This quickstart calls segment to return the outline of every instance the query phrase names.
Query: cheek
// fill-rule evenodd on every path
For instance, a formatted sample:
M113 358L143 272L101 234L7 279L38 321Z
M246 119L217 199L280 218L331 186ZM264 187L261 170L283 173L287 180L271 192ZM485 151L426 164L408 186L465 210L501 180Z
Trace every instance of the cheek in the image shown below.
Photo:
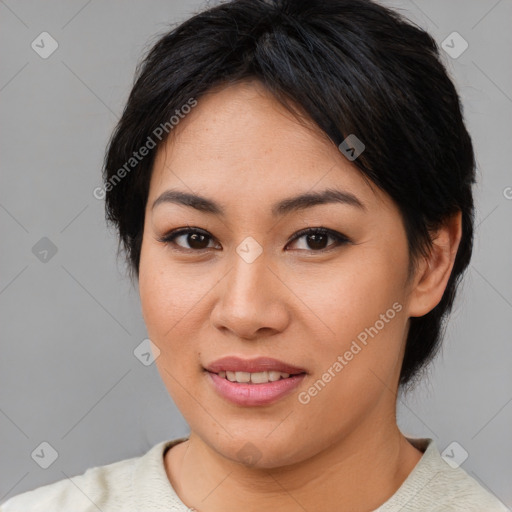
M314 345L310 352L312 374L301 391L298 408L304 423L312 431L322 430L325 438L336 437L340 430L349 432L362 422L366 414L379 406L381 399L392 400L393 396L388 390L393 389L395 377L399 369L400 352L406 320L400 294L395 285L389 282L389 274L385 278L377 272L366 274L351 274L327 280L315 302L311 295L304 300L329 327L314 332ZM311 326L314 322L314 316L308 315L311 319Z
M396 372L407 319L404 317L406 294L404 283L407 270L408 256L405 244L400 244L395 248L376 245L360 247L327 272L323 269L305 278L297 292L303 301L315 315L308 314L309 332L315 336L315 379L330 371L331 376L325 375L325 380L337 384L329 384L330 391L323 393L325 399L331 394L336 395L337 403L350 402L363 391L375 393L382 385L378 379L388 383ZM310 285L316 281L316 288Z
M328 345L336 338L342 347L349 337L353 337L366 328L372 325L397 302L403 303L405 290L403 285L407 262L404 258L401 262L398 255L385 255L385 251L371 250L367 251L354 251L354 256L342 259L330 268L324 268L308 272L306 277L297 280L295 289L302 300L316 316L318 324L322 326L324 333L329 336Z
M173 375L176 370L172 365L181 357L181 353L185 344L180 342L180 331L188 318L187 314L197 301L194 296L195 287L187 285L187 280L178 272L172 270L169 264L169 260L162 256L162 249L143 244L141 254L139 277L139 291L143 316L149 338L160 348L160 356L155 360L164 380L168 377L162 370L163 366Z
M171 258L166 254L166 250L149 242L142 245L139 276L139 292L144 319L149 332L162 342L167 343L167 339L172 340L174 332L179 330L180 324L185 318L188 324L188 315L193 313L194 308L199 302L204 289L208 284L203 277L192 273L187 265L171 264Z
M178 407L187 416L194 412L189 395L185 390L193 389L197 382L199 368L198 363L200 351L199 342L200 336L193 332L200 324L198 317L202 296L204 295L203 286L184 270L172 265L160 247L151 247L142 245L139 275L139 291L143 315L149 338L159 347L160 353L155 362L163 383Z
M201 354L201 343L208 335L203 331L208 325L209 294L218 282L218 276L208 264L195 264L173 261L167 250L156 244L142 244L139 278L139 290L143 316L149 338L160 348L160 354L156 361L156 365L167 388L175 400L187 408L186 401L190 398L188 394L183 395L183 388L192 389L197 385L198 377L202 378L202 370L199 363Z

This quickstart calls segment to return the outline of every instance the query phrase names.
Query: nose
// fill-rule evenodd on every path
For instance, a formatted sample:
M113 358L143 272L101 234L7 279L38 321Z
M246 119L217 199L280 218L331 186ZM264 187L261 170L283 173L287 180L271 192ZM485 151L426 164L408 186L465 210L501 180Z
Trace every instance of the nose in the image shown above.
M283 331L289 323L289 310L286 305L287 289L277 275L275 270L270 269L264 253L250 264L234 252L232 266L221 286L216 287L218 296L211 314L211 321L216 328L222 331L229 332L235 337L251 340L269 336Z

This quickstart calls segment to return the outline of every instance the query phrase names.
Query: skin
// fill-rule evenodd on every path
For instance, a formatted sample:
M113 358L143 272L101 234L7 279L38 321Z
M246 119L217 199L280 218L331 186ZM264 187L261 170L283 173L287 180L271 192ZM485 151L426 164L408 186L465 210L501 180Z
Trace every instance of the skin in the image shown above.
M388 195L363 179L360 173L314 125L299 122L257 82L245 82L212 91L173 129L172 136L156 155L146 211L139 274L139 288L143 314L150 338L161 351L156 363L164 383L190 427L190 439L165 452L164 460L167 476L183 503L200 511L255 511L268 507L282 511L374 510L392 496L423 455L398 430L395 413L399 374L410 317L424 315L440 301L450 274L461 235L460 214L448 219L437 233L431 255L419 262L415 275L407 279L409 257L405 232L399 211ZM245 358L269 356L305 369L308 374L297 390L271 405L247 407L232 404L216 393L203 366L229 354ZM333 379L306 404L300 403L298 393L311 387L349 347L358 334L374 324L397 302L403 307ZM337 203L322 204L275 218L271 214L272 205L286 197L331 188L352 192L366 208ZM170 188L202 195L217 202L226 210L224 217L165 201L152 209L153 201ZM290 243L293 234L306 227L324 227L345 235L351 241L339 245L330 237L316 247L304 236ZM186 234L174 240L175 244L161 242L158 238L188 225L208 232L203 245L192 245ZM262 246L263 253L250 265L237 254L236 247L249 235ZM249 466L237 453L250 441L257 462Z

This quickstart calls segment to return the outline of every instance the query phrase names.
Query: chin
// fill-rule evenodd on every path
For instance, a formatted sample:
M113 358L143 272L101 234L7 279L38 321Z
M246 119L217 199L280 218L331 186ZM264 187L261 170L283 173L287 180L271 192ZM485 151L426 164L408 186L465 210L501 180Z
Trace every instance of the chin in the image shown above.
M305 454L301 454L300 448L293 441L294 437L290 435L285 437L276 436L272 441L268 436L268 430L259 434L255 433L248 435L246 432L239 436L230 437L226 435L222 440L216 439L207 440L207 444L223 457L229 460L243 465L249 468L258 469L266 469L277 468L293 464L299 462L305 458Z

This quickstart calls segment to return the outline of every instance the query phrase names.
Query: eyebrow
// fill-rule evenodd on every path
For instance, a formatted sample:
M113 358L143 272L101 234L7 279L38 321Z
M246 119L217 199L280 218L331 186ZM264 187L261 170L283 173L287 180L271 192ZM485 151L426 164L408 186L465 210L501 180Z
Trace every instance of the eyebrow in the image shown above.
M367 210L366 206L352 193L335 189L328 189L318 192L309 192L285 199L273 205L271 212L274 217L281 216L297 211L306 209L317 205L333 203L339 203L359 208L364 211ZM224 208L214 201L210 199L197 195L177 190L167 190L160 195L153 203L151 208L153 209L158 205L164 203L172 203L191 207L202 212L220 216L225 216L225 212Z

